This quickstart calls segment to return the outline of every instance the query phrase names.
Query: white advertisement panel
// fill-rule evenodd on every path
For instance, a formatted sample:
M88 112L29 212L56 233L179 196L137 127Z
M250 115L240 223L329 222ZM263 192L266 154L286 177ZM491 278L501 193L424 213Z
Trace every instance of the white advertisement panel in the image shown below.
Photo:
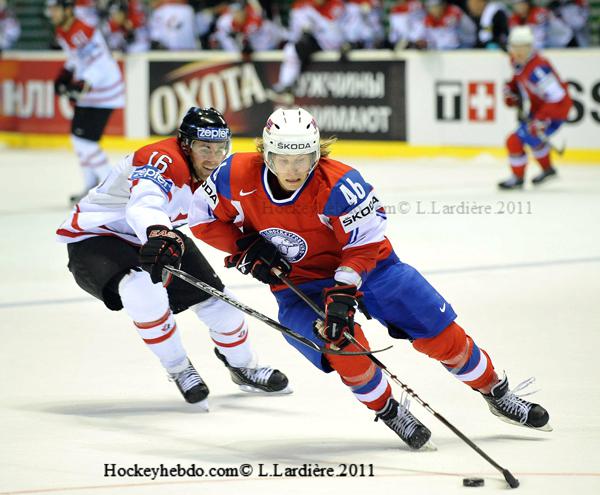
M517 126L516 111L504 105L502 94L503 84L512 77L508 56L500 52L476 51L455 51L451 52L431 52L410 56L407 70L408 140L411 144L433 145L486 146L502 146L507 136ZM570 148L600 149L600 50L548 50L543 53L556 68L563 80L568 81L574 105L569 116L569 122L564 125L555 139L559 141L565 140Z

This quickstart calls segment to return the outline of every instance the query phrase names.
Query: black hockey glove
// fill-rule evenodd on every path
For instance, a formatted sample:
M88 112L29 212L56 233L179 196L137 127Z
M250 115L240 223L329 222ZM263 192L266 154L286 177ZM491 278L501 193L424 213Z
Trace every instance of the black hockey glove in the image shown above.
M58 75L54 82L54 86L55 94L60 95L67 94L67 89L68 85L72 82L73 76L74 75L73 71L68 70L65 68L63 68Z
M282 276L288 276L291 271L291 264L282 256L277 247L265 239L259 233L254 233L238 239L236 243L240 250L239 252L229 256L225 260L225 266L229 268L234 267L238 269L243 275L250 274L255 278L260 281L267 284L276 284L281 283L278 277L270 271L275 268L282 272Z
M147 234L148 240L140 249L139 257L141 268L150 273L151 279L153 283L162 283L162 274L164 266L169 265L179 268L185 248L184 239L180 232L168 228L162 225L152 225L147 228Z
M353 336L354 334L354 317L358 303L358 298L363 294L357 291L357 287L353 285L339 285L323 290L323 296L325 307L325 320L321 330L315 325L320 337L327 341L332 343L341 348L349 343L343 334L346 332Z

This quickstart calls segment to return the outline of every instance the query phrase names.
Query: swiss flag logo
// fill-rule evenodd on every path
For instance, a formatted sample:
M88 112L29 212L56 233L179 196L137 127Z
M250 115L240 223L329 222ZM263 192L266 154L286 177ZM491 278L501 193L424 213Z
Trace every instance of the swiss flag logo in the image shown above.
M495 86L493 82L468 82L468 89L467 101L468 109L468 117L469 121L484 122L494 121L495 117Z

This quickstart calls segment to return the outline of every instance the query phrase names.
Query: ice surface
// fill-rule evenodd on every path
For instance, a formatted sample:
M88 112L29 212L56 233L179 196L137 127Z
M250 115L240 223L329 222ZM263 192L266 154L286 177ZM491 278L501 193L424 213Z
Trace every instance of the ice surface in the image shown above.
M54 230L68 213L67 198L81 187L76 162L71 151L0 151L3 282L0 286L0 493L128 494L235 494L250 495L325 493L345 495L371 493L442 494L464 493L462 477L482 476L487 484L478 491L506 491L506 483L494 469L415 403L412 410L432 429L438 452L411 452L357 402L335 375L323 375L314 369L273 330L251 320L251 337L263 361L287 372L295 393L285 397L251 396L238 391L222 364L215 359L206 329L189 313L177 318L190 357L211 388L210 413L201 413L184 403L154 357L141 342L124 312L111 313L77 287L66 268L66 248L54 241ZM537 190L497 193L495 183L509 173L502 162L484 156L476 160L432 159L379 161L349 160L372 182L389 213L388 233L401 259L418 267L457 310L460 322L490 354L498 370L506 370L513 386L535 374L540 392L533 397L549 409L554 432L542 433L504 424L491 415L482 399L403 341L391 341L384 330L371 322L366 324L368 337L376 348L393 342L395 348L379 356L387 365L498 462L511 470L522 482L518 493L600 493L600 399L598 353L600 342L600 167L561 166L560 179ZM190 466L228 468L250 463L255 473L248 478L121 478L104 476L105 463L124 467ZM374 477L258 477L259 462L272 472L272 463L298 467L305 463L336 468L341 463L373 464ZM232 271L217 269L241 300L274 317L277 305L266 289ZM433 214L462 202L497 211L511 201L524 214ZM216 267L221 267L223 255L201 244L202 250Z

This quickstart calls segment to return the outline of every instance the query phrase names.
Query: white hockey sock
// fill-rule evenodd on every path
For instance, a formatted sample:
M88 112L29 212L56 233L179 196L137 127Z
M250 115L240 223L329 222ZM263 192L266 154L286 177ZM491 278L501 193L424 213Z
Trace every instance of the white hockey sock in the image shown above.
M208 326L210 335L220 353L224 355L231 366L236 367L257 367L257 358L248 339L248 330L243 313L218 299L213 297L196 305L191 308L202 322ZM235 296L226 288L224 292L231 297Z
M88 190L94 187L106 177L110 171L111 167L107 157L104 152L100 147L98 142L85 139L71 134L71 139L80 163L84 178L84 187Z
M274 87L278 92L293 85L296 81L300 74L301 64L300 60L297 54L296 49L293 43L287 43L284 47L284 58L280 66L279 79Z
M119 293L125 309L134 322L138 332L148 347L158 358L165 369L172 372L186 362L187 358L174 317L169 307L167 291L161 284L153 284L148 273L133 270L119 282Z

